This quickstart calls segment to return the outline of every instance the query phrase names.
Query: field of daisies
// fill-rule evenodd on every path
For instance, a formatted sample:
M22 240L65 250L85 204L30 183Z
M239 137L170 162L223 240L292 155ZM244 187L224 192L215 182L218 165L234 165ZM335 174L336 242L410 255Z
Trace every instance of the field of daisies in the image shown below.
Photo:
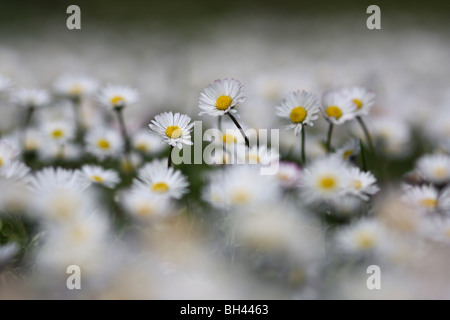
M450 108L449 71L450 48L444 36L417 29L372 33L343 24L325 25L309 20L314 32L296 32L308 26L290 21L242 20L237 17L232 23L217 23L197 36L185 37L162 31L150 35L124 31L107 33L38 33L26 40L1 33L0 61L0 299L421 299L450 298ZM379 266L382 289L368 289L368 266ZM68 289L69 266L77 266L81 272L81 289Z

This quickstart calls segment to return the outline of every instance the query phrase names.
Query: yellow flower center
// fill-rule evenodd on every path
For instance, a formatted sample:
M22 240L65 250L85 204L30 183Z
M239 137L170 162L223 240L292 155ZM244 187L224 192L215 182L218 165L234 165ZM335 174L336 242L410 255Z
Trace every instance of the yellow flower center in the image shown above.
M354 180L352 183L353 187L357 189L360 189L362 186L362 184L360 180Z
M365 232L361 232L356 235L356 241L358 245L359 248L364 249L368 249L374 246L375 242L375 240L374 236L370 233Z
M147 144L143 142L139 143L138 142L135 146L136 149L143 152L147 152L148 150Z
M51 134L53 138L58 139L64 136L64 134L63 130L59 129L57 129L53 131L52 132Z
M339 119L342 115L343 114L341 109L337 106L331 106L327 108L326 111L325 111L328 117L335 117L333 118Z
M148 204L143 204L138 207L137 212L139 216L153 216L155 213L155 208L152 206Z
M101 177L97 175L93 175L92 177L91 175L91 180L93 180L100 183L104 181L105 180Z
M437 200L432 198L424 198L419 201L421 202L419 202L422 207L429 208L435 208L437 204Z
M358 110L362 108L363 104L361 100L357 99L354 99L352 100L353 102L356 106Z
M3 164L3 160L4 159L0 158L0 168Z
M80 95L81 94L83 89L81 85L77 84L73 84L75 85L72 85L69 91L70 94L74 96Z
M250 162L250 160L252 164L259 164L261 160L258 154L250 154L246 156L246 160Z
M177 126L168 126L166 130L166 134L169 138L174 139L175 139L179 138L182 134L182 130Z
M343 154L343 159L346 159L350 157L354 152L354 150L350 149L348 150L346 150Z
M114 97L110 98L110 102L115 106L119 106L123 104L125 100L123 96L117 95L119 96L112 96Z
M232 134L226 134L222 136L223 143L229 145L230 145L237 142L237 141L236 137Z
M169 187L167 183L163 182L158 182L154 184L153 185L151 189L152 189L152 191L159 193L164 193L168 191L169 189Z
M101 149L108 149L110 148L110 144L108 140L104 139L99 139L97 142L97 146Z
M248 203L251 197L250 193L244 190L236 190L232 195L231 199L233 204L243 204Z
M335 187L336 183L335 178L331 176L324 176L326 177L322 177L319 181L319 187L323 189L328 189L326 190L332 189Z
M305 109L303 107L299 106L298 106L294 108L293 108L290 114L290 118L293 123L300 123L305 119L307 114Z
M218 97L216 101L216 108L223 111L224 110L228 109L228 108L231 104L232 103L232 99L228 96L224 95L222 95Z
M435 175L440 178L444 178L447 174L447 172L446 168L442 167L437 167L434 171Z

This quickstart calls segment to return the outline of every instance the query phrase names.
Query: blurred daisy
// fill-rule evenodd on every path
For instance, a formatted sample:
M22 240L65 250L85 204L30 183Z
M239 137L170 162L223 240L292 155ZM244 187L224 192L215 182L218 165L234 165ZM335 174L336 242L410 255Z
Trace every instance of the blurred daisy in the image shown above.
M376 179L371 172L364 172L360 170L360 169L356 167L352 167L347 170L348 177L347 180L347 187L346 192L347 192L360 198L363 200L368 201L370 196L375 194L380 190L376 184Z
M351 139L345 144L341 148L337 149L335 153L340 156L343 160L348 160L352 157L353 157L357 156L360 152L360 143L359 139Z
M279 183L282 188L288 189L295 188L299 186L302 172L300 167L296 163L292 162L288 162L282 161L279 165L279 170L275 176Z
M192 120L189 116L179 113L165 112L155 116L155 120L152 120L149 127L152 131L163 139L162 142L170 145L177 148L182 149L182 144L191 145L193 144L190 133L194 123L188 123Z
M30 182L30 178L29 174L31 170L29 167L28 167L23 163L19 161L13 161L8 164L8 165L0 167L0 177L4 179L15 179L20 180L24 182Z
M89 77L82 75L67 74L63 75L56 80L53 86L56 93L59 95L73 99L79 98L83 96L89 96L95 93L98 87L97 81Z
M281 105L276 107L276 115L291 122L286 127L287 130L293 129L296 135L299 135L304 125L314 126L312 121L317 119L319 111L318 101L314 94L298 90L290 93L283 99Z
M0 168L7 165L19 154L19 150L11 143L7 140L6 139L2 139L1 141L0 139Z
M88 132L85 139L87 147L87 151L94 155L101 160L107 157L113 157L117 156L121 154L123 149L123 142L121 137L116 131L108 129L103 128L99 128Z
M79 145L69 142L62 144L57 141L49 141L41 146L39 149L37 149L39 157L42 161L47 161L64 160L73 161L78 159L84 155Z
M72 122L61 120L57 120L55 121L51 121L45 122L42 126L42 131L44 135L47 139L55 142L62 143L66 142L74 137L75 133L75 129Z
M216 80L205 88L203 92L200 93L199 102L199 108L203 110L199 115L221 116L227 113L238 113L235 109L236 105L245 101L247 99L243 95L243 86L240 81L232 78L230 79L226 78Z
M50 96L47 91L39 89L26 89L22 88L15 91L12 97L12 102L19 107L24 108L40 108L49 104L50 102Z
M343 95L338 92L331 91L324 94L322 100L322 112L326 120L336 125L340 125L347 121L355 118L355 114L356 106L352 102L347 100Z
M134 190L146 190L146 191L156 195L178 199L180 199L184 194L188 192L188 188L189 184L187 178L182 174L180 170L175 170L172 168L167 168L167 159L163 159L161 160L155 160L141 168L138 172L138 176L133 182Z
M265 146L254 146L249 149L244 145L240 145L236 150L238 160L240 164L260 164L265 165L273 163L271 162L279 161L279 154L276 150L271 148L269 149Z
M110 84L103 88L102 88L97 98L100 104L105 107L111 109L121 109L136 103L138 101L139 95L138 91L132 87L121 85L116 85Z
M448 183L450 180L450 156L445 154L430 154L422 156L418 160L416 166L420 174L428 181L432 183L440 185Z
M366 115L369 113L370 109L374 104L375 100L375 93L362 87L355 87L351 88L342 90L342 95L354 104L356 108L355 113L357 116Z
M81 191L86 189L90 184L83 176L80 171L76 170L72 170L60 168L47 167L35 173L32 182L32 186L33 190L37 192L50 190L54 190L60 188L77 190Z
M152 134L148 132L148 130L142 129L133 134L132 139L132 146L134 150L141 152L148 155L156 154L160 152L164 149L164 145L159 138Z
M426 213L431 212L436 210L438 206L438 202L439 194L438 190L432 186L415 186L413 187L406 187L405 193L403 197L403 201L407 204L422 211Z
M147 192L137 191L127 191L121 198L121 202L124 207L125 211L135 218L141 221L153 221L169 216L170 210L169 203L166 198L155 195L151 195Z
M304 200L311 203L316 201L325 200L331 200L342 195L344 192L348 184L348 176L346 173L346 165L343 161L336 157L325 157L327 158L318 159L313 162L304 169L300 187L301 195Z
M0 74L0 93L2 93L9 90L12 87L13 83L10 78L5 77Z
M81 169L82 173L89 179L89 181L95 184L100 184L105 186L109 188L114 188L120 181L119 175L116 171L109 169L105 169L100 166L94 165L84 165Z

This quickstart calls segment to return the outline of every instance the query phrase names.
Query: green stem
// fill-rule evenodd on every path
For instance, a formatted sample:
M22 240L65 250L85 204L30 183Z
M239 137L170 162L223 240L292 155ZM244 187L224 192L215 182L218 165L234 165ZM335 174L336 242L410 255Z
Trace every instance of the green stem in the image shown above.
M243 129L235 118L231 113L227 113L227 114L233 122L235 125L240 131L245 140L246 145L249 149L250 148L250 144L248 138L245 134L244 130Z
M356 118L363 131L368 144L371 152L374 156L375 155L375 151L371 137L369 132L364 122L360 116L357 116Z
M125 157L125 160L130 167L130 168L132 172L132 165L130 153L131 150L130 141L126 128L122 111L122 108L115 108L118 119L120 127L121 135L125 145L125 149L124 153Z
M81 123L80 109L81 107L81 97L71 98L75 119L76 129L76 141L80 142L81 144L83 141L83 131Z
M26 111L25 117L23 125L22 136L21 142L23 147L23 159L26 164L29 165L30 159L30 155L26 148L27 132L29 127L31 123L32 117L34 113L35 109L32 105Z
M359 139L361 151L361 159L362 161L363 171L367 171L367 165L365 156L365 152L364 147L362 143L361 139Z
M170 148L168 158L168 168L171 168L172 164L172 153L174 146L170 146Z
M331 149L331 144L332 134L334 126L334 125L331 121L330 124L327 136L327 140L326 145L327 153L330 153Z
M222 129L222 116L218 116L218 130L221 131Z
M306 127L302 125L301 136L301 144L302 156L301 154L302 159L302 163L305 164L306 164L305 147L305 131Z

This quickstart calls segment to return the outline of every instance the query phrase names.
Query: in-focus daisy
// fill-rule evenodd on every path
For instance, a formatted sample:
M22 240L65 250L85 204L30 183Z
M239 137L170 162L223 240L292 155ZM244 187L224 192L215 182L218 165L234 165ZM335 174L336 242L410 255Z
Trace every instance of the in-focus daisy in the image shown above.
M123 85L116 85L110 84L103 88L102 88L97 98L100 104L106 108L115 109L121 109L136 103L138 101L139 95L138 91L131 87Z
M276 115L282 118L289 120L291 122L286 127L286 129L293 129L296 135L299 135L304 125L314 126L312 121L317 119L319 111L318 101L315 95L307 92L298 90L290 93L282 100L281 105L276 107Z
M165 112L156 116L149 126L152 131L163 139L162 142L170 145L177 148L182 149L182 144L191 145L193 144L190 133L194 123L190 123L191 119L189 116L179 113Z
M105 169L100 166L92 165L84 165L81 169L82 172L91 183L104 185L109 188L114 188L120 181L119 175L116 171L109 169Z
M357 156L360 152L360 143L359 139L351 139L341 147L342 148L337 149L335 153L339 155L343 160L348 160L352 157Z
M360 170L360 169L356 167L352 167L347 170L348 177L347 180L347 187L346 192L351 194L357 196L363 200L368 201L370 196L375 194L380 190L376 184L376 179L372 173L368 172L364 172Z
M344 193L348 183L348 176L346 172L346 165L343 161L336 157L325 157L327 158L318 159L313 162L304 169L300 187L301 195L304 200L311 203L316 201L325 200L332 200L340 196Z
M420 174L428 181L432 183L440 185L448 183L450 180L450 156L445 154L430 154L422 156L418 160L416 166Z
M121 202L124 207L125 211L129 213L133 217L141 221L152 221L163 218L169 215L171 211L170 210L169 201L164 197L160 197L156 195L152 195L146 192L136 190L134 191L129 191L123 194L121 198Z
M403 201L407 204L411 206L420 210L421 211L426 213L435 211L438 207L438 203L439 193L437 189L432 186L427 186L422 186L406 187L405 193L403 197Z
M199 108L203 110L200 115L204 114L214 116L221 116L227 113L238 113L235 109L236 105L245 101L247 99L243 95L243 86L240 81L232 78L230 79L227 78L215 80L212 84L210 84L200 93L199 102Z
M356 115L355 114L356 106L339 92L331 91L324 94L322 98L322 112L326 120L335 125L340 125L347 121L354 119Z
M292 162L287 162L283 161L280 162L278 171L275 176L279 183L282 188L289 189L294 188L299 186L302 172L300 167L296 163Z
M50 102L50 96L47 91L40 89L26 89L22 88L15 91L12 97L12 102L19 107L24 108L39 108L48 105Z
M148 130L142 129L133 134L132 139L132 146L134 150L141 152L148 155L160 153L164 149L164 145L158 137L148 131Z
M63 143L73 138L75 134L75 129L72 122L67 121L63 120L53 120L55 121L50 121L43 123L42 130L44 137L51 141L57 142L59 143Z
M356 106L355 114L359 116L362 115L366 115L369 113L370 109L374 104L375 100L375 93L362 87L354 87L342 90L342 95Z
M0 93L2 93L9 90L12 87L13 83L10 79L4 76L0 75Z
M123 141L120 135L116 131L108 129L103 128L99 128L88 132L85 139L87 146L87 151L91 153L100 159L104 159L106 157L114 157L121 154L123 149Z
M187 193L189 184L187 178L182 174L180 170L175 170L172 168L167 168L167 159L160 160L155 160L141 168L138 172L138 176L133 182L134 191L145 190L155 195L179 199L186 193Z
M2 139L1 141L0 139L0 168L4 166L9 164L19 153L19 150L11 143L7 140L6 139Z
M60 77L55 81L54 85L54 89L57 94L66 97L73 99L77 99L83 96L89 96L95 93L98 87L98 82L92 78L82 75L69 74L65 74Z

